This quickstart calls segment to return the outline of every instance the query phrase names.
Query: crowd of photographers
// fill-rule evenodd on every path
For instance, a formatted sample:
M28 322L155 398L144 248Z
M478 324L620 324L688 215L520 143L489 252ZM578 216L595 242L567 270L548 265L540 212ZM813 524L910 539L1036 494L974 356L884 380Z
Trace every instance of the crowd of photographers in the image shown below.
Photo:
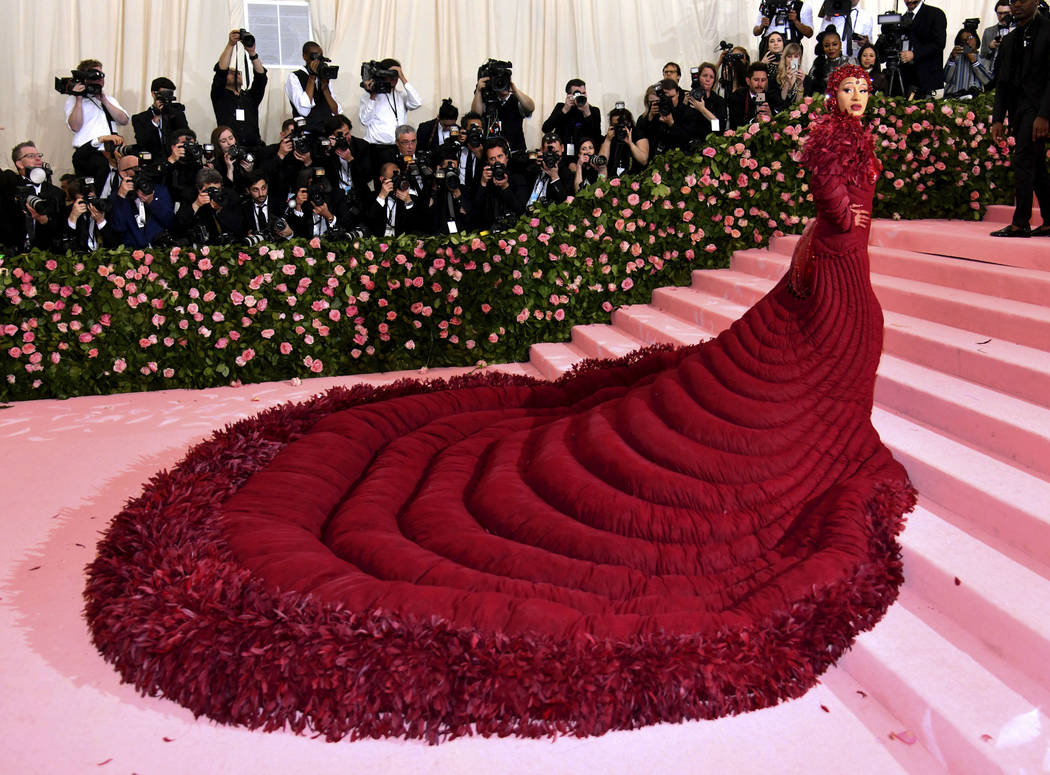
M65 96L65 118L73 137L72 174L53 182L42 152L29 140L12 149L13 168L0 174L0 244L10 253L36 247L57 251L107 248L268 242L292 237L338 239L499 229L513 222L537 202L558 203L599 179L643 170L652 157L667 150L694 148L712 134L767 119L809 94L821 93L832 69L852 61L871 71L877 89L901 96L969 96L996 85L998 47L1012 24L1009 1L996 2L997 23L980 32L978 19L966 21L944 63L946 24L944 13L924 0L905 0L905 13L873 15L857 7L859 0L759 0L754 30L759 50L754 62L747 48L721 43L719 61L690 68L687 82L678 63L667 62L660 80L646 91L643 111L637 118L619 101L607 115L590 102L583 79L568 80L564 98L543 123L540 148L527 149L523 122L535 111L535 102L514 83L511 62L488 60L480 69L468 112L461 114L450 98L442 101L436 117L414 126L408 115L424 103L396 59L363 63L357 136L339 97L339 72L316 42L303 45L303 66L288 75L285 90L291 112L274 143L266 144L260 134L258 108L267 87L267 75L248 31L232 31L214 69L211 97L217 127L201 138L190 127L171 80L160 76L151 83L151 105L133 116L108 93L101 61L85 59L68 78L56 79L55 88ZM812 37L813 66L804 72L801 59Z

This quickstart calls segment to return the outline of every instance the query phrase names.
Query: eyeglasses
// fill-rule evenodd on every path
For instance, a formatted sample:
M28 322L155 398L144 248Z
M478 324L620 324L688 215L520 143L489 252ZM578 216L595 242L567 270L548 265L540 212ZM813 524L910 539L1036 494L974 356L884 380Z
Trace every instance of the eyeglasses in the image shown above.
M38 152L36 153L25 153L20 156L19 159L20 160L28 158L43 159L43 154Z

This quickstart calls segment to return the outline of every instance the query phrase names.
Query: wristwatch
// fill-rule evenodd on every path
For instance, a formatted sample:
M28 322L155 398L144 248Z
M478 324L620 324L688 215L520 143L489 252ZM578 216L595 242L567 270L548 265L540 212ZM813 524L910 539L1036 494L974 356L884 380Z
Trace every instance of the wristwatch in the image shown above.
M257 60L259 58L259 54L253 54L249 55L249 60L253 61Z

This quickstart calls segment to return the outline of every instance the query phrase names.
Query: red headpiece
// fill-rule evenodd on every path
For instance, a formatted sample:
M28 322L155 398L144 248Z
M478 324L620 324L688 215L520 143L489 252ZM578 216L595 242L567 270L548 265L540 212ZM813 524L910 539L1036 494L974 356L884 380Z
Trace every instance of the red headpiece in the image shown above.
M848 64L839 67L829 75L825 95L825 112L839 112L837 100L837 91L843 81L851 78L864 80L867 84L870 91L873 87L872 79L866 70L858 65Z

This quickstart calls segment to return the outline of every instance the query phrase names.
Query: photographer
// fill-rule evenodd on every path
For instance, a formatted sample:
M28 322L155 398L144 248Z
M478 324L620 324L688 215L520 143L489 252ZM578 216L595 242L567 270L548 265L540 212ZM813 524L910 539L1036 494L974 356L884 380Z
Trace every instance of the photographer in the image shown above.
M396 144L396 132L398 127L408 123L408 112L422 106L422 99L413 86L409 83L399 62L394 59L385 59L377 63L378 67L369 70L370 77L362 81L363 92L360 103L359 121L365 132L364 139L373 146L373 159L382 164L381 154Z
M996 144L1005 145L1004 121L1008 122L1009 132L1015 139L1011 163L1015 179L1016 204L1011 224L991 234L998 237L1050 236L1050 182L1046 162L1046 145L1050 127L1050 19L1037 12L1037 0L1016 0L1011 8L1016 27L1003 40L999 50L999 77L996 90L991 135ZM1033 194L1038 198L1043 224L1035 230L1030 229Z
M245 30L233 30L229 34L227 43L215 67L210 96L217 126L229 126L244 145L254 150L263 145L259 129L259 106L265 95L268 82L268 75L255 49L256 39ZM239 63L231 67L235 50L240 43L251 64L250 84L246 92L243 87L247 71L242 72Z
M458 167L460 180L468 199L472 197L478 186L482 170L485 165L484 128L482 117L476 113L470 112L463 116L461 134L463 138L463 144L460 151Z
M248 197L243 201L242 219L248 234L272 238L280 237L287 238L292 236L293 232L284 217L287 209L286 203L271 194L267 177L263 172L255 171L249 176Z
M485 141L485 162L474 197L469 208L473 229L502 229L512 224L525 212L529 189L523 178L516 173L511 173L507 168L510 153L507 141L501 137L493 137Z
M423 208L417 207L415 197L411 194L411 182L402 175L396 164L388 162L381 165L380 174L376 183L376 195L365 213L365 222L370 233L377 237L390 237L417 230Z
M680 84L682 73L681 67L677 62L669 61L663 66L662 71L661 80L672 79L676 85Z
M901 64L900 72L906 93L915 97L926 97L944 86L942 59L946 43L947 20L943 11L922 0L904 0L908 10L902 17L901 25L907 31L900 57Z
M717 65L719 72L719 84L722 95L726 100L733 93L744 86L751 60L749 52L741 46L731 46L723 40L720 44L721 51Z
M214 129L211 135L211 143L215 153L213 168L220 173L222 185L226 188L230 188L240 193L247 189L248 177L255 167L255 157L249 150L239 145L231 128L226 126L219 126Z
M650 148L650 156L662 153L672 148L686 150L699 133L699 113L685 104L682 90L671 80L665 80L654 86L655 106L650 100L650 109L645 118L644 133L649 140ZM643 124L641 119L638 124L639 133L643 131Z
M596 154L594 142L588 138L581 143L579 155L575 164L574 185L574 193L578 193L581 189L591 185L600 180L608 177L608 157Z
M888 83L885 75L882 70L877 51L874 45L868 44L861 48L858 57L858 63L869 75L872 80L871 94L886 94L888 91Z
M982 38L980 56L988 72L993 74L993 80L997 70L998 51L1002 40L1013 28L1013 19L1009 0L999 0L996 4L994 9L997 17L997 23L986 28L982 34Z
M455 234L467 228L469 224L468 198L461 182L459 167L459 151L452 143L435 150L437 161L428 208L431 234Z
M223 187L223 179L219 172L213 169L205 168L198 173L195 183L197 195L190 205L181 208L176 218L175 233L195 244L228 244L246 235L248 230L244 217L242 199L239 194Z
M167 77L158 77L151 82L152 105L144 111L132 116L132 124L136 144L139 150L146 150L159 157L166 155L168 133L174 130L184 129L188 127L184 106L175 101L175 84Z
M341 114L329 118L326 122L325 129L331 143L331 152L324 161L327 177L345 196L355 198L363 202L370 197L368 174L368 158L369 146L365 141L351 136L352 125L347 117Z
M820 27L826 29L830 26L834 27L840 38L844 55L855 59L861 46L876 40L876 19L871 13L858 7L860 0L825 0L820 12Z
M429 168L426 164L427 159L417 157L418 140L416 131L412 126L405 124L397 127L395 131L395 145L391 149L381 152L377 157L376 162L381 166L387 163L394 163L410 182L413 196L418 196L427 188L425 178L430 176L426 173Z
M154 169L140 169L140 159L133 155L125 155L118 161L118 171L122 180L111 200L111 210L107 218L124 246L139 249L151 246L154 240L166 235L175 223L175 212L171 197L166 187L158 182L161 171Z
M0 243L6 252L20 253L33 248L50 249L62 231L61 212L64 208L65 197L61 189L50 182L50 171L33 141L27 141L14 146L11 156L15 169L0 171Z
M611 170L614 177L619 177L626 173L634 173L642 171L648 162L650 147L649 141L646 137L638 136L632 114L620 102L609 114L609 127L598 154L607 159L607 171Z
M211 161L204 148L197 143L197 136L192 129L187 128L173 131L168 135L168 151L163 168L163 183L175 202L187 205L196 197L196 176L203 166Z
M715 65L706 61L700 65L695 72L691 89L685 96L685 103L699 113L697 140L704 141L711 132L719 133L728 128L728 105L715 90L717 75Z
M302 48L304 68L298 69L288 75L285 90L291 106L293 117L305 117L306 127L314 132L322 132L325 120L329 117L343 112L342 108L332 93L330 83L338 74L338 69L330 65L330 60L324 57L321 45L309 40Z
M559 136L552 132L543 136L540 148L534 159L529 155L534 167L530 182L531 192L527 200L527 206L537 202L546 203L562 203L572 192L572 172L564 156L564 146Z
M815 59L810 71L805 80L804 84L805 94L810 95L823 94L826 89L828 77L839 67L848 64L856 64L855 60L842 54L842 42L838 32L833 27L829 27L818 35L818 40L820 47L820 53Z
M749 68L745 87L733 93L728 100L729 116L729 127L734 130L758 120L769 120L776 111L775 102L770 101L768 72L764 64L756 61Z
M114 125L125 126L130 122L129 116L120 104L105 92L105 78L100 60L88 59L79 63L72 79L62 85L68 88L64 110L67 124L74 134L73 141L74 151L72 161L75 173L82 177L87 176L102 180L108 172L109 164L101 151L106 143L123 144L123 139L115 130Z
M944 98L969 98L981 93L992 82L992 76L978 56L978 41L973 31L964 28L957 34L954 45L944 69Z
M760 3L756 21L753 30L754 36L766 39L772 32L778 32L787 40L796 42L803 38L810 38L813 34L813 12L808 3L788 0L764 0ZM760 43L760 49L763 54L765 47Z
M449 137L453 131L458 131L459 127L458 123L459 111L450 97L441 101L437 117L420 124L418 128L418 142L421 149L430 152L436 152Z
M80 252L90 252L99 248L112 249L120 245L120 236L108 221L106 216L112 204L109 200L100 197L98 193L93 179L77 178L70 183L69 190L72 202L66 213L66 231L64 243L70 249Z
M285 217L296 238L324 237L328 239L348 239L353 235L360 235L367 216L362 212L356 201L346 198L340 190L332 185L323 167L311 167L300 171L295 184L295 193Z
M575 158L580 143L585 139L595 140L601 136L601 110L591 105L588 100L585 82L577 77L566 82L564 102L553 109L551 114L541 127L544 133L556 133L565 147L565 156L571 160Z
M523 126L524 122L535 110L535 102L514 84L509 63L490 60L480 68L471 108L472 112L484 117L486 135L499 135L506 139L510 152L524 152L526 148Z

